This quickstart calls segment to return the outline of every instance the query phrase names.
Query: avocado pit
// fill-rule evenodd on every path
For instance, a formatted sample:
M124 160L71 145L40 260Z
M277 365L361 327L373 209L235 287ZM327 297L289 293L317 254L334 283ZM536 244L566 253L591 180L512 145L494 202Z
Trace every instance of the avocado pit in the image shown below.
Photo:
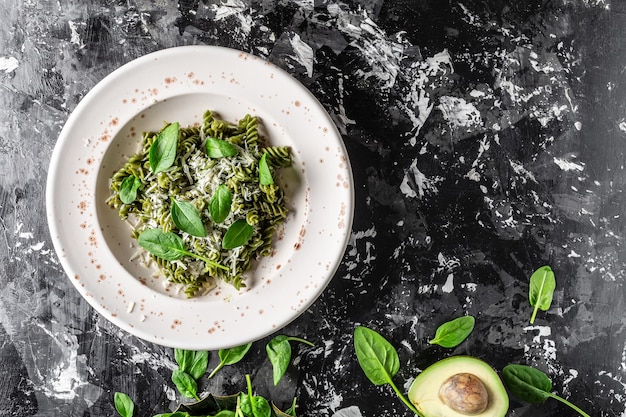
M457 373L448 378L441 386L439 390L439 398L450 408L460 413L468 415L476 415L482 413L487 407L489 403L489 398L487 390L481 379L470 373Z

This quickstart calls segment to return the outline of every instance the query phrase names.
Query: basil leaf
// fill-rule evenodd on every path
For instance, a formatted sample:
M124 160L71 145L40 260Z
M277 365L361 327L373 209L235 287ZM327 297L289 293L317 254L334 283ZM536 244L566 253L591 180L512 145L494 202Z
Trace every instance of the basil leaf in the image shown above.
M237 219L229 228L224 235L222 242L222 248L227 249L232 249L243 245L251 238L254 233L254 227L248 224L245 219Z
M134 412L134 404L131 398L127 394L120 392L115 392L114 397L114 405L116 410L121 417L132 417Z
M212 219L216 223L222 223L226 219L230 212L232 204L232 193L225 184L221 184L216 190L209 203L209 213Z
M199 401L200 399L197 394L197 384L193 377L179 369L175 369L172 374L172 381L175 385L181 395L187 398L193 398Z
M548 398L552 398L566 405L585 417L591 416L575 405L561 397L551 392L552 388L552 383L550 379L546 374L539 370L530 366L515 364L510 364L505 366L502 372L502 378L506 386L511 393L519 399L528 403L537 404L545 402Z
M207 369L208 365L209 351L195 351L188 373L196 380L200 379L205 373Z
M242 415L246 416L247 417L252 416L252 406L251 395L245 394L246 393L241 393L239 398L238 407L242 413Z
M401 401L413 412L419 416L423 415L417 409L415 405L410 402L394 383L392 378L396 375L399 370L399 358L396 350L385 338L373 330L362 326L357 326L354 331L354 346L358 362L365 374L372 383L376 385L380 385L389 384Z
M231 157L238 154L238 150L236 146L231 143L227 141L214 138L210 137L207 137L205 146L206 148L207 155L211 158Z
M236 417L236 415L235 411L225 410L221 410L216 414L212 417Z
M549 398L548 394L552 388L552 384L548 376L542 372L534 368L523 365L511 364L504 367L502 374L503 380L509 389L515 396L524 401L535 404L542 403Z
M228 268L212 260L186 250L182 238L173 232L165 232L158 228L154 228L145 230L141 232L137 239L139 245L148 251L153 255L169 261L180 259L185 255L199 259L203 261L207 264L224 270L228 270Z
M171 261L179 259L186 253L183 240L179 236L172 232L163 232L161 229L156 228L144 230L139 236L137 240L139 245L154 255L160 258Z
M247 395L242 393L239 401L241 410L246 417L272 417L272 409L268 401L264 398L260 396L254 396L253 394L250 376L246 373L247 391Z
M171 217L173 222L180 230L197 237L202 237L206 236L206 231L204 225L200 216L194 205L188 202L182 201L172 198L171 211Z
M231 365L235 364L243 359L251 347L252 343L247 344L231 348L221 349L217 352L220 359L220 363L217 366L211 373L208 378L212 378L218 371L226 365Z
M359 325L354 332L354 346L359 364L366 375L371 382L376 385L380 385L392 383L392 379L399 370L399 358L396 350L388 341L375 331Z
M270 405L268 401L264 397L258 396L253 396L251 400L251 405L252 413L253 417L272 417L272 410Z
M137 197L137 193L138 189L143 185L140 179L134 175L130 175L121 182L119 192L119 196L122 203L126 204L130 204L134 202Z
M149 163L152 170L155 174L169 169L175 161L176 155L179 132L179 123L175 122L165 127L158 135L150 147L149 154Z
M264 153L259 161L259 181L261 185L270 185L274 184L274 182L269 164L267 160L267 153Z
M475 318L472 316L463 316L442 324L436 331L435 336L432 340L429 341L430 344L437 344L446 348L451 348L455 347L465 340L473 330L475 323Z
M274 385L277 385L284 375L288 367L291 360L291 346L287 337L288 336L278 335L266 345L266 350L269 360L273 367L273 377Z
M189 372L189 370L193 361L194 355L194 351L180 349L176 348L174 352L175 352L175 359L181 371L185 372Z
M152 417L191 417L191 416L188 412L174 411L176 412L168 413L164 413L155 415Z
M530 320L530 324L533 324L539 309L546 311L550 308L556 284L554 273L549 266L544 266L537 269L530 277L529 296L529 301L531 306L535 306Z
M283 335L278 335L271 340L266 346L266 350L269 360L273 367L273 377L274 385L277 385L284 375L291 361L291 346L290 342L293 341L301 342L313 346L313 344L303 339L295 337L291 337Z

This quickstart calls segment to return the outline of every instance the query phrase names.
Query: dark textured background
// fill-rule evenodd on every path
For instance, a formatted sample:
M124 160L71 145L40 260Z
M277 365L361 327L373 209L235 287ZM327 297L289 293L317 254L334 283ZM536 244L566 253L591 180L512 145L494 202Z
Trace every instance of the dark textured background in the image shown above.
M271 367L265 356L264 341L256 342L246 360L201 383L203 391L227 394L244 389L243 375L250 373L257 391L282 405L298 396L300 416L411 416L388 387L373 387L358 367L352 345L352 331L359 323L377 329L398 348L402 365L396 381L405 390L419 370L451 354L470 354L487 360L497 371L510 362L531 364L550 374L555 390L594 416L626 416L625 214L626 88L626 3L614 0L496 1L383 0L339 1L238 0L212 1L0 0L0 355L0 416L112 416L114 391L125 391L136 401L138 417L171 410L180 399L169 378L175 366L172 350L138 340L103 320L74 290L55 256L46 223L44 194L49 158L63 124L80 99L107 74L132 59L163 48L192 44L222 45L250 52L285 68L315 94L334 119L343 136L351 160L356 186L356 210L351 239L337 274L321 298L304 315L280 332L311 339L317 347L294 346L294 363L278 387L271 386ZM528 279L534 268L551 264L558 280L553 307L529 325ZM439 324L464 313L477 317L476 329L467 341L452 351L427 344ZM574 412L553 400L532 407L512 400L509 416L575 416ZM210 368L219 361L212 351Z

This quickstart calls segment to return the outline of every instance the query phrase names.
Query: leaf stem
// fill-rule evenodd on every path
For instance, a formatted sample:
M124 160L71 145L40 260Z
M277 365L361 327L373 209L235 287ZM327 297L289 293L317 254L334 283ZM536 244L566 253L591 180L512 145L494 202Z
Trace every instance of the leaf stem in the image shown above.
M251 379L249 374L246 374L245 379L246 379L248 395L250 399L252 399L253 393Z
M411 403L402 393L391 379L389 379L389 384L395 392L399 399L412 411L417 415L420 417L424 417L423 416L417 409L414 404Z
M554 399L561 402L566 405L573 409L581 415L581 416L586 417L590 417L590 415L586 413L578 407L561 397L557 395L552 393L548 393L549 396Z
M309 346L313 347L315 346L314 343L311 342L302 338L291 336L287 338L287 340L292 341L303 343Z
M189 251L182 249L179 251L184 254L201 260L208 264L213 266L224 270L228 270L228 268L227 267L220 264L207 258Z
M547 275L547 271L544 271L544 272L541 283L538 293L537 298L532 315L530 320L530 324L534 324L534 323L540 304L546 277Z
M209 375L208 378L209 379L211 379L218 371L224 367L225 363L222 361L220 361L220 362Z
M530 324L534 324L535 319L539 309L539 305L537 303L534 307L533 313L532 313L530 321Z

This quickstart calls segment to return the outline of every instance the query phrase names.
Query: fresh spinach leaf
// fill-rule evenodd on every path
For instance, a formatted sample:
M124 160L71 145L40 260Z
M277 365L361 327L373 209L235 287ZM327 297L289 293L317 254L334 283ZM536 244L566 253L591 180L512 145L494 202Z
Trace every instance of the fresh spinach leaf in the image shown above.
M252 413L254 417L272 417L272 409L268 401L264 397L260 396L253 396L251 404L252 406Z
M368 379L375 385L380 385L389 384L400 399L409 409L419 416L422 415L416 408L400 391L392 380L399 370L399 358L396 350L385 338L375 331L363 326L357 326L354 332L354 346L358 362Z
M127 204L131 204L136 200L137 196L137 192L142 185L142 183L140 179L134 175L131 174L122 181L120 185L119 194L120 199L122 203Z
M255 417L272 417L272 409L268 401L264 397L258 396L253 395L251 380L249 375L246 375L246 379L248 391L247 396L242 394L242 410L244 411L244 415L248 410L248 416ZM243 397L247 397L244 401Z
M235 364L243 359L249 350L253 343L249 343L247 344L231 348L220 349L218 352L218 355L220 359L220 363L216 367L210 374L208 378L212 378L220 369L227 365L231 365Z
M161 229L155 228L153 229L148 229L140 233L137 240L139 245L154 255L160 258L171 261L179 259L186 254L183 240L179 236L172 232L163 232Z
M392 379L399 370L399 358L395 349L391 344L378 333L366 327L360 326L354 330L354 346L358 361L365 374L372 383L376 385L382 385L392 383Z
M179 123L175 122L170 124L164 128L150 146L149 155L149 163L152 170L155 174L169 169L175 162L177 147L179 132Z
M176 363L178 364L180 370L184 372L189 372L194 356L195 352L190 350L185 350L176 348L174 351Z
M209 417L236 417L236 413L234 411L228 410L221 410L216 414Z
M241 413L239 413L243 416L247 417L251 417L252 415L251 394L243 393L243 391L240 395L238 403L238 408Z
M222 223L226 219L229 214L231 210L232 202L232 193L226 185L222 184L216 190L209 203L209 213L212 219L216 223Z
M228 268L212 260L194 253L190 252L185 249L184 241L176 234L172 232L162 232L164 230L157 228L143 230L137 238L138 244L152 254L160 258L171 261L180 259L184 256L189 256L203 261L207 264L221 269L228 270Z
M188 373L196 380L200 379L205 373L207 369L208 365L209 351L195 351Z
M115 392L114 397L114 405L116 410L121 417L132 417L134 413L134 404L131 398L127 394L120 392Z
M267 158L268 153L264 153L259 161L259 181L261 185L270 185L274 184L274 182Z
M181 230L193 236L200 237L206 236L206 231L200 215L194 205L188 202L175 199L177 198L172 198L171 210L171 218L175 225Z
M191 398L195 399L199 401L200 399L197 394L197 384L193 377L187 373L179 369L175 369L172 374L172 381L175 385L181 395L187 398Z
M463 316L442 324L442 325L437 328L434 338L429 341L430 344L436 344L446 348L452 348L457 346L465 340L470 334L474 328L475 322L475 318L472 316Z
M246 219L238 219L230 226L224 235L222 242L222 248L227 249L232 249L243 245L251 238L254 233L254 227L247 223Z
M200 379L207 369L209 353L208 351L195 351L179 349L175 349L175 358L180 370L190 375L196 380Z
M227 141L211 137L207 137L206 140L206 146L205 144L207 155L211 158L215 158L230 157L234 156L238 154L238 150L236 146L231 143Z
M552 388L552 383L550 379L546 374L539 370L530 366L515 364L511 364L504 367L502 374L503 381L511 393L522 401L537 404L545 402L548 398L552 398L563 403L578 412L581 416L590 417L589 415L573 404L561 397L551 392Z
M555 276L552 270L549 266L542 266L535 271L530 277L529 296L529 301L531 306L535 306L530 321L531 324L533 324L539 309L546 311L550 308L556 286Z
M274 385L277 385L284 375L291 361L291 346L290 342L292 341L304 343L310 346L315 346L310 342L301 338L282 335L278 335L271 340L266 346L266 350L269 360L273 367L273 377Z

